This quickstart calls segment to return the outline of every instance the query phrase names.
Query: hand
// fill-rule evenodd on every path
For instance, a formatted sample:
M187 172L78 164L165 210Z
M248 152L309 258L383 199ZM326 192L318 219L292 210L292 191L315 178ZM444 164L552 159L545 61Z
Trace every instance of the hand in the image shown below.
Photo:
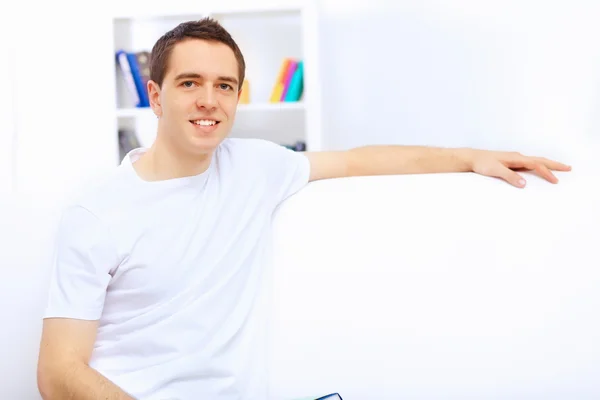
M523 155L517 152L502 152L482 150L470 149L467 156L469 164L473 172L481 175L500 178L506 181L516 187L523 188L526 183L525 179L515 171L522 170L529 170L534 171L541 177L552 183L558 183L558 178L550 171L570 171L571 167L562 163L539 157L532 157Z

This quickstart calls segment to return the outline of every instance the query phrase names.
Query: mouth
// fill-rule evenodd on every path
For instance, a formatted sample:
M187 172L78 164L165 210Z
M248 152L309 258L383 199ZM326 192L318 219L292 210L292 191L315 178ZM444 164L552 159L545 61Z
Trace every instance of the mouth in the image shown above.
M190 120L190 123L195 127L198 132L203 133L210 133L214 131L216 129L220 122L219 120L211 119L197 119L193 120Z

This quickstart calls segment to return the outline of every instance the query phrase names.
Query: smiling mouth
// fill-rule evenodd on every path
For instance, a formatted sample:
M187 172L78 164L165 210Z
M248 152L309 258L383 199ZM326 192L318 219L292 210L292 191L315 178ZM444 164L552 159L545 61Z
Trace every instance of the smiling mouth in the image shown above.
M217 120L207 119L199 119L197 120L190 120L191 123L198 126L209 127L218 125L221 122Z

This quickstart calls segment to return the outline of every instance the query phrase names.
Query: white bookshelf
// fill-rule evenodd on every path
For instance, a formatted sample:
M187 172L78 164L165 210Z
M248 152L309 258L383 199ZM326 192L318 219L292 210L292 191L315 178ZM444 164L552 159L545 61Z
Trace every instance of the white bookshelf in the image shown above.
M208 16L215 18L229 31L240 47L246 62L246 76L250 85L250 104L239 104L231 137L256 137L270 140L283 145L292 145L297 142L305 142L309 151L321 150L321 101L318 65L318 26L316 6L312 1L288 1L283 4L271 4L259 1L255 4L230 1L225 1L216 8L209 8L196 4L174 6L167 12L153 12L149 9L138 13L121 12L113 17L113 47L115 52L120 49L131 52L150 51L158 38L181 22L199 19ZM122 76L115 61L113 78L115 87L114 114L116 129L127 128L135 131L143 146L150 146L155 139L157 120L150 108L136 108ZM269 98L282 63L285 57L301 58L304 63L303 97L297 102L270 103Z
M259 102L248 104L242 104L238 105L237 114L255 111L265 111L270 112L299 110L304 112L305 104L302 100L297 102L287 102L275 103ZM142 108L131 107L127 108L117 108L116 113L117 118L121 119L130 118L145 118L149 116L154 116L153 111L149 108Z

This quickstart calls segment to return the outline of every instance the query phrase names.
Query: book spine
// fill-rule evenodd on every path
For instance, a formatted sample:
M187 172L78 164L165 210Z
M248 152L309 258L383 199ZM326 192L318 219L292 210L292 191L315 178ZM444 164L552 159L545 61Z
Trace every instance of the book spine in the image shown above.
M287 94L291 80L296 70L298 65L298 61L294 60L291 60L285 75L283 82L283 90L279 100L281 101L285 101L285 98Z
M140 100L138 107L149 107L149 102L147 90L146 86L144 85L143 78L140 71L135 54L127 52L127 57L135 84Z
M117 62L123 74L124 79L128 89L136 106L139 106L140 102L140 98L138 92L132 73L128 58L126 52L122 50L116 51Z
M296 69L290 81L287 92L286 92L284 101L289 102L294 102L299 100L302 94L303 88L303 62L299 61L297 65Z
M270 102L279 102L282 94L284 86L283 84L285 76L291 60L290 58L285 58L282 63L270 97Z

